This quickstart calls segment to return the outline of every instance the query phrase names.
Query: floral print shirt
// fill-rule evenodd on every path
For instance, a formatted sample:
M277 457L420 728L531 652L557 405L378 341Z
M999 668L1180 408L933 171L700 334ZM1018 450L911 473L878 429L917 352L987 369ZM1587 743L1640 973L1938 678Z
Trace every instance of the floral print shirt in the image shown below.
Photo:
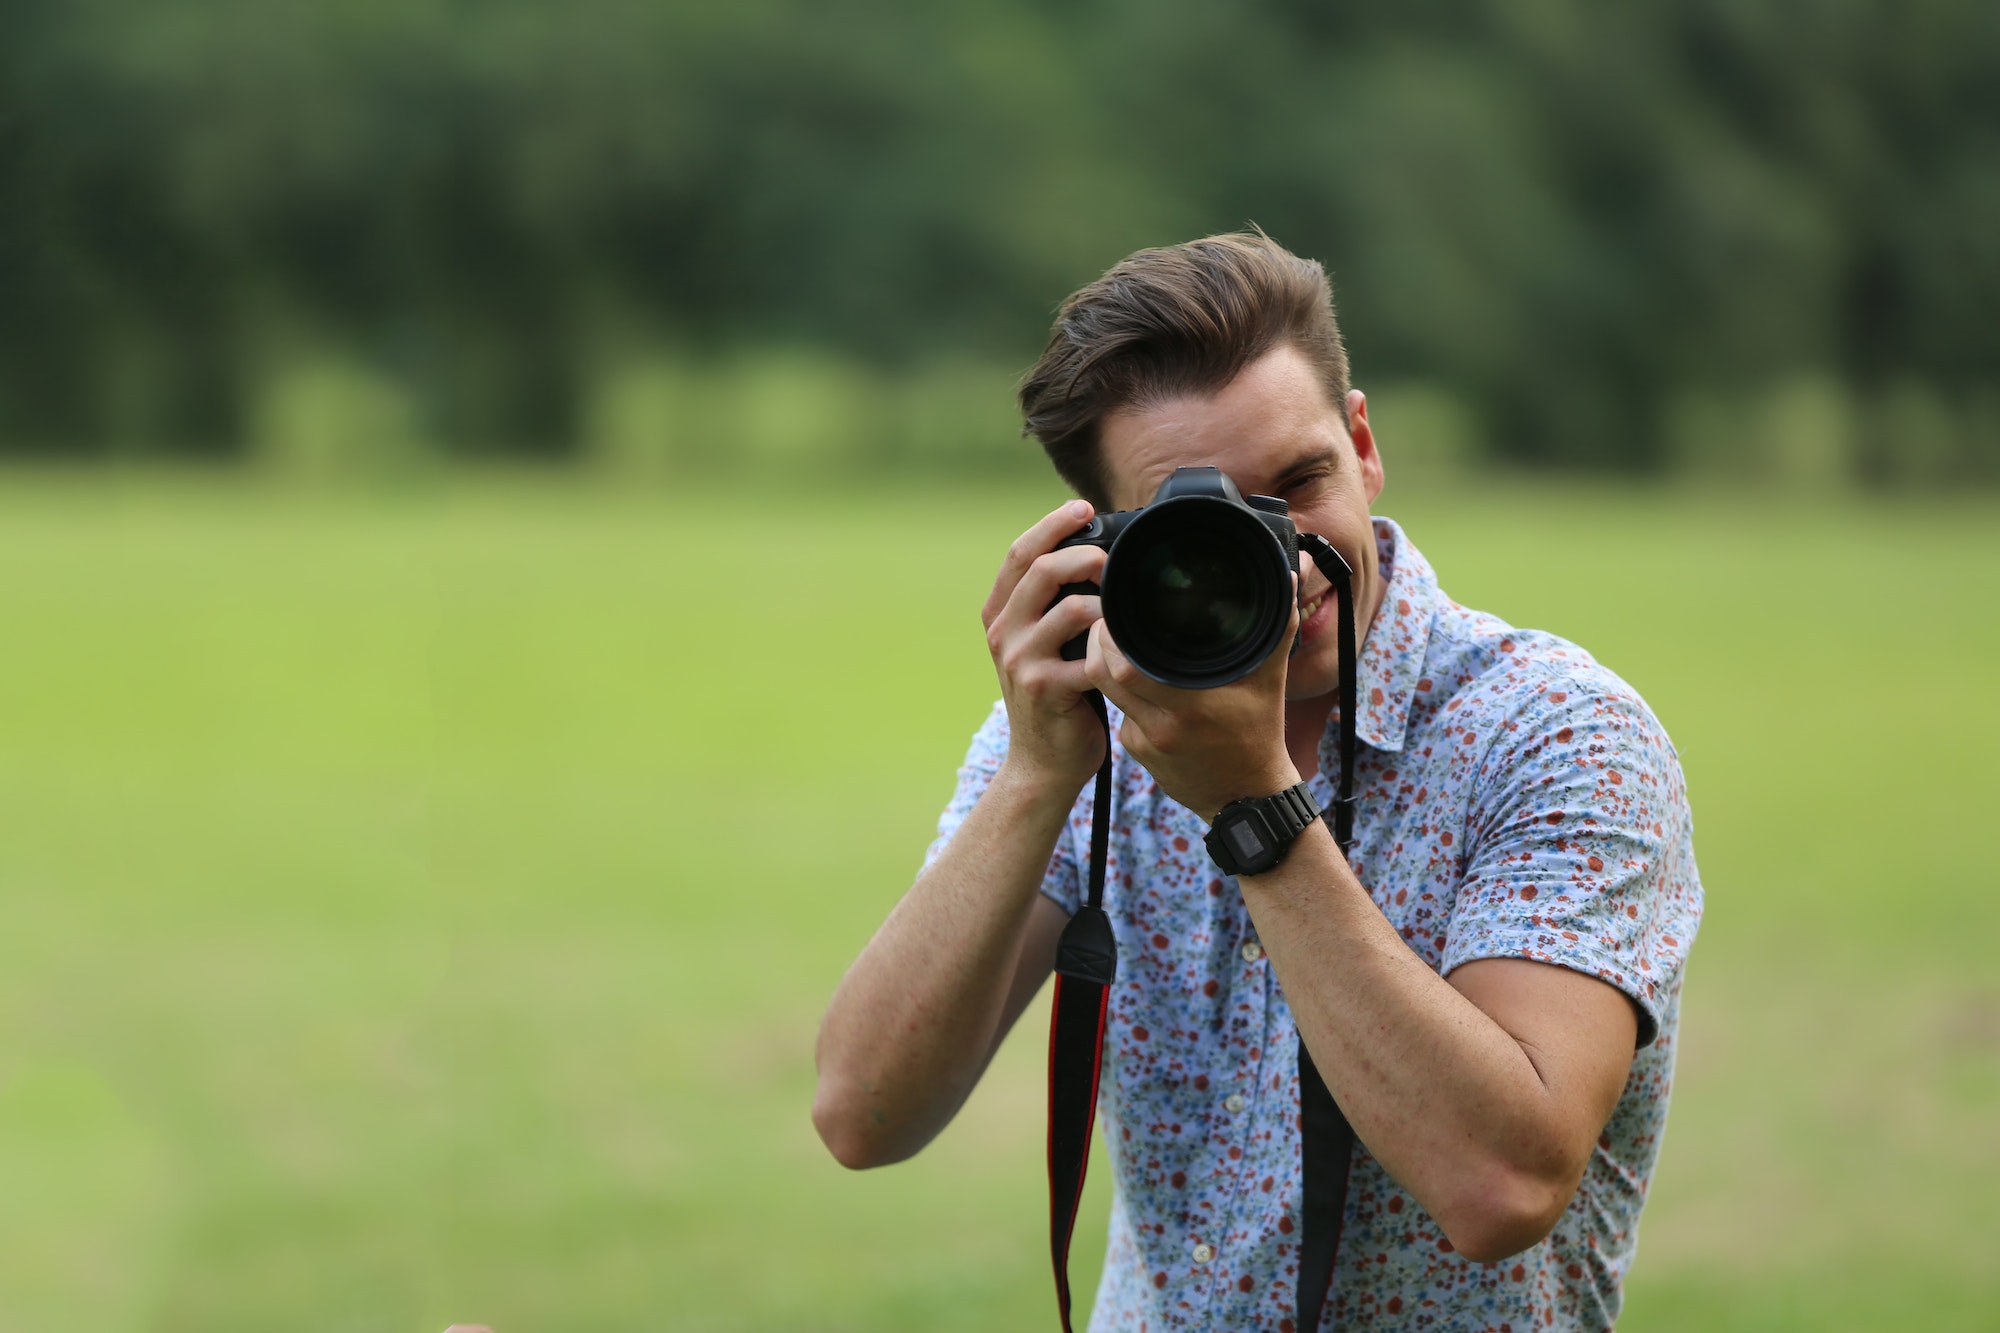
M1360 653L1355 874L1413 950L1442 975L1475 958L1526 958L1597 976L1630 997L1640 1018L1639 1046L1625 1087L1568 1209L1545 1241L1497 1265L1468 1262L1408 1193L1357 1143L1325 1329L1458 1330L1609 1329L1616 1319L1668 1107L1683 966L1703 909L1682 772L1666 734L1633 689L1575 645L1455 604L1440 591L1433 570L1392 520L1376 518L1374 530L1388 587ZM1100 1112L1116 1183L1107 1256L1089 1327L1096 1333L1224 1330L1293 1333L1300 1192L1296 1028L1238 889L1206 856L1201 819L1162 793L1142 766L1114 746L1114 810L1105 901L1120 951L1108 1022ZM979 798L1006 752L1007 716L998 705L975 737L930 854L933 859ZM1041 890L1070 912L1081 905L1095 795L1085 783ZM1336 713L1323 740L1314 794L1328 806L1338 768Z

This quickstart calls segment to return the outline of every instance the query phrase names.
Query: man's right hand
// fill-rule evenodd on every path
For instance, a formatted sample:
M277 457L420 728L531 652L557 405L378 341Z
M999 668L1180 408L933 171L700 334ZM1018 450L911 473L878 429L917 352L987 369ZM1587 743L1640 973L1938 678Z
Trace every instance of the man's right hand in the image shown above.
M1072 796L1102 763L1106 742L1103 726L1083 697L1091 687L1082 661L1065 661L1060 654L1063 644L1086 631L1102 616L1099 596L1074 594L1051 606L1064 583L1100 583L1107 552L1092 545L1053 549L1088 523L1094 511L1088 502L1075 499L1047 515L1011 544L981 615L1008 715L1010 744L1004 765L1022 780Z
M917 879L843 978L826 1012L816 1049L815 1127L837 1160L855 1169L904 1160L930 1142L958 1111L1005 1035L1050 974L1067 913L1040 890L1077 793L1106 753L1104 729L1083 696L1090 689L1083 662L1062 660L1062 645L1093 625L1100 613L1097 596L1071 596L1050 609L1062 584L1100 581L1106 552L1094 547L1053 548L1090 521L1092 507L1078 500L1055 510L1012 544L982 613L1009 720L1006 755L996 769L978 772L983 789L946 846Z

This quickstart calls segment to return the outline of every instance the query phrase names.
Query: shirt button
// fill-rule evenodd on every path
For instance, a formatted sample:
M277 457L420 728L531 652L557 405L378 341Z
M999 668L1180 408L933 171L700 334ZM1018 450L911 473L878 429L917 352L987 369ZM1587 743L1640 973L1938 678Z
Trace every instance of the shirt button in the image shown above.
M1206 1243L1198 1243L1192 1248L1192 1261L1198 1265L1204 1265L1210 1262L1214 1257L1214 1249Z
M1241 955L1245 961L1254 962L1262 958L1264 950L1256 940L1245 942L1241 949Z
M1240 1094L1233 1093L1225 1098L1224 1104L1227 1111L1233 1114L1241 1112L1246 1105L1245 1100Z

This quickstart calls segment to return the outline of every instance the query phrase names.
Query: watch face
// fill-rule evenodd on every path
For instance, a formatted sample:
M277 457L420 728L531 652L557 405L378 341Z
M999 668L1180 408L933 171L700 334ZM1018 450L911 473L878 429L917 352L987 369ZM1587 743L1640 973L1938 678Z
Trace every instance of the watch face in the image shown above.
M1263 835L1262 820L1256 818L1252 812L1244 812L1229 822L1223 829L1223 835L1235 859L1245 865L1253 865L1269 854L1270 846Z

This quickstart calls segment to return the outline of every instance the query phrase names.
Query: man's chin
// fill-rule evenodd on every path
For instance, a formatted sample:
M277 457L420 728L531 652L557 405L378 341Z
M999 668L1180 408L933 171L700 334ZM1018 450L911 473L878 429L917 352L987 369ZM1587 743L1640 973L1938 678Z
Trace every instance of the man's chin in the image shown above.
M1339 674L1337 668L1304 674L1294 671L1288 675L1286 695L1287 704L1325 700L1330 707L1338 703L1335 697L1339 684Z

